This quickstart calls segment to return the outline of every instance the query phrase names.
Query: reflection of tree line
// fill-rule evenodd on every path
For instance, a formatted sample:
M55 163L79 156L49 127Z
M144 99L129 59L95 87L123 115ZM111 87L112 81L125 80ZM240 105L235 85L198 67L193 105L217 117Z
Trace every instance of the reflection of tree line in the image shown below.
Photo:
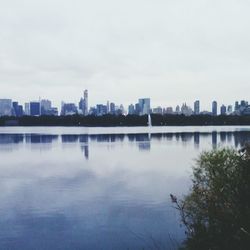
M234 132L222 132L202 133L198 132L192 133L193 132L173 133L160 133L146 134L148 133L140 134L109 134L87 135L58 135L36 134L0 134L0 144L7 144L30 143L34 144L39 143L52 143L58 141L60 137L62 143L83 143L82 147L86 154L88 159L88 145L89 141L104 142L108 143L111 142L122 142L126 139L130 142L134 142L138 143L139 149L144 150L150 150L150 141L155 140L163 141L161 140L171 141L192 142L193 140L194 145L199 146L200 142L200 138L207 138L211 137L211 142L213 146L217 146L219 142L220 143L229 143L233 142L236 147L242 147L245 143L250 141L250 131L238 131Z

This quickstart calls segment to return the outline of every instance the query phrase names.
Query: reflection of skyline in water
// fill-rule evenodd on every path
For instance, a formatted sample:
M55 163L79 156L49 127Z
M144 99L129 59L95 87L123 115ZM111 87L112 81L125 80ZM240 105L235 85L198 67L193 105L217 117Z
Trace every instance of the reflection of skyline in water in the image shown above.
M72 249L72 241L75 249L100 249L100 241L104 249L152 249L151 245L150 236L165 245L161 249L173 249L168 247L168 233L177 242L183 239L184 235L183 229L179 227L179 217L168 199L170 192L178 196L185 195L191 181L189 178L193 161L202 150L212 148L212 144L239 147L250 138L250 132L197 133L158 133L90 135L84 134L61 135L33 134L0 134L0 177L1 191L0 200L1 226L5 229L0 232L0 249ZM140 235L149 241L141 241L134 235Z
M210 140L213 148L216 148L225 144L233 146L237 148L243 147L245 143L250 141L250 131L222 132L218 132L214 131L211 133L198 132L168 133L154 133L150 134L146 133L138 134L100 134L90 135L84 134L80 135L68 134L59 135L33 134L0 134L0 145L21 144L36 144L47 145L58 142L65 143L79 143L81 149L84 154L85 159L89 159L89 144L97 142L98 143L107 143L122 142L127 141L131 143L135 143L140 151L150 151L152 142L156 141L161 142L174 142L178 143L182 142L184 146L188 144L189 145L193 143L194 147L198 149L202 140Z

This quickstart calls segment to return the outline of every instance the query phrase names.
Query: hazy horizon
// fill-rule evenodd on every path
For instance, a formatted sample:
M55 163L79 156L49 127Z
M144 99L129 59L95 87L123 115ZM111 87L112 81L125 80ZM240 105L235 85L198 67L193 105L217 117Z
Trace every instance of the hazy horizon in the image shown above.
M125 108L131 103L135 103L140 97L151 97L153 107L160 106L166 107L180 105L184 102L191 106L196 99L201 100L201 109L211 110L211 102L216 99L219 104L233 105L236 100L248 99L250 73L249 68L250 60L249 35L250 18L249 14L250 2L242 0L232 1L221 0L214 2L202 0L181 1L165 0L154 1L150 0L118 1L112 0L102 1L98 0L88 1L42 0L35 1L27 0L21 1L11 0L1 4L0 15L0 25L1 29L0 42L1 53L0 58L0 85L1 89L0 98L11 98L22 103L43 98L52 100L55 105L59 107L62 100L66 102L78 102L84 89L88 89L90 105L112 101L118 104L124 104Z

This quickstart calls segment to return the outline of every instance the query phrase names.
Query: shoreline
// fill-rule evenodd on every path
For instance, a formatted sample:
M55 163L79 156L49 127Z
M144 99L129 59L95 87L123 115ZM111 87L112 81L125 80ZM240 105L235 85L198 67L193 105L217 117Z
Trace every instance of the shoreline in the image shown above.
M46 127L87 127L91 128L92 127L148 127L148 115L141 116L135 115L123 115L117 116L113 115L95 116L89 116L74 115L70 116L41 116L5 117L0 117L0 127L30 127L28 126L37 127L41 126ZM176 126L180 127L195 126L248 126L250 125L250 116L235 116L229 115L225 116L195 115L190 116L178 115L161 115L153 114L150 116L152 123L152 127L162 127L166 126L171 127Z

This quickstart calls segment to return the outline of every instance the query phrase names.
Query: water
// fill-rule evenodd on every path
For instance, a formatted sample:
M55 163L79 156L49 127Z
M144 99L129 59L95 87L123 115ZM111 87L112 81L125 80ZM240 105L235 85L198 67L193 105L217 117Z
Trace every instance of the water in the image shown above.
M0 128L0 249L175 249L185 237L183 228L179 226L179 215L173 208L169 198L170 193L181 196L188 192L194 159L204 150L218 147L227 146L240 148L245 142L250 140L250 127L151 127L149 135L147 127L142 128L44 128Z

